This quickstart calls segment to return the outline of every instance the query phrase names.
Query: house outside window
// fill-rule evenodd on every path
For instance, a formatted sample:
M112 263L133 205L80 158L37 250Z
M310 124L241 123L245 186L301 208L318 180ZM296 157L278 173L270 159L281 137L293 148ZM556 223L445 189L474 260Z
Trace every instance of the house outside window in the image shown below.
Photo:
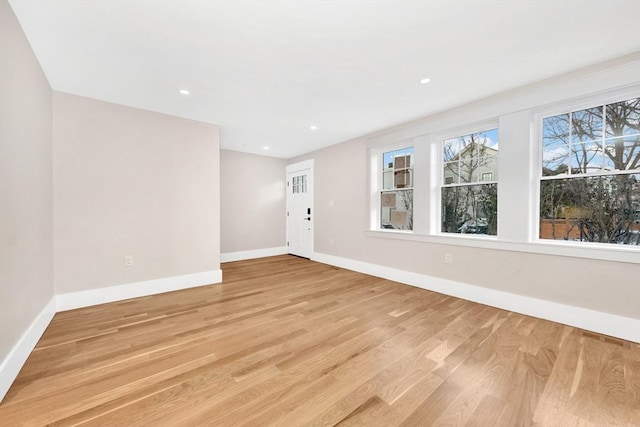
M484 182L493 181L493 172L483 172L480 180Z
M441 208L441 232L446 233L497 235L497 189L498 167L498 129L491 129L485 131L477 132L445 139L442 146L442 180L440 204Z
M382 180L380 194L380 229L402 230L409 231L413 230L413 178L414 152L413 147L406 147L400 149L384 152L382 156Z
M560 240L630 245L640 245L640 97L542 118L542 157L540 185L539 239Z

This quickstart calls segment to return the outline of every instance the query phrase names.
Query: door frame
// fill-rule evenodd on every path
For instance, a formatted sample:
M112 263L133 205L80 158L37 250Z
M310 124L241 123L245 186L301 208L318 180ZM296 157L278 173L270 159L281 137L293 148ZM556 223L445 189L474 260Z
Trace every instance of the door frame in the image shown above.
M310 258L311 260L314 254L315 214L314 200L315 198L315 187L314 164L314 159L307 160L287 165L285 169L286 193L286 210L285 215L286 227L286 242L287 254L289 250L289 238L290 234L288 216L290 200L290 188L288 176L291 173L305 170L309 170L309 174L311 178L308 187L308 192L310 196L311 219L310 250Z

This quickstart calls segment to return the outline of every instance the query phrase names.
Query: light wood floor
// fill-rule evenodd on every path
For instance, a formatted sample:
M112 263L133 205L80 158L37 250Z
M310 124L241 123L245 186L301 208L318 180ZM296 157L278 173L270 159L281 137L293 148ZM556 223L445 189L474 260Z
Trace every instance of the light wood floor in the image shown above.
M461 425L474 426L578 426L640 425L640 346L584 332L576 329L289 256L262 259L223 264L224 284L215 285L60 313L56 315L0 407L0 426L41 425L159 426L204 425L211 426L318 425L409 426Z

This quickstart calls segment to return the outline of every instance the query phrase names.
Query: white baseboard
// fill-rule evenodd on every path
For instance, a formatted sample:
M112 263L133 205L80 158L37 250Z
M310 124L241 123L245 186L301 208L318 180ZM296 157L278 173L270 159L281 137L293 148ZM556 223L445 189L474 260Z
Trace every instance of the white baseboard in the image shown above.
M195 287L218 283L222 282L222 269L204 272L177 276L84 291L55 295L47 305L34 320L30 326L0 364L0 402L1 402L40 338L57 312L128 299Z
M0 364L0 402L1 402L26 361L51 321L56 312L55 295L37 316Z
M281 247L276 247L253 250L233 252L226 253L222 253L220 257L220 262L228 262L251 259L260 258L279 255L287 254L288 250L286 246Z
M222 282L222 269L170 277L126 284L83 291L60 294L56 295L56 308L58 312L63 311L122 300L167 292L190 288Z
M323 263L378 277L456 297L515 312L536 317L635 342L640 344L640 320L534 298L448 280L388 267L316 252L312 256L312 260Z

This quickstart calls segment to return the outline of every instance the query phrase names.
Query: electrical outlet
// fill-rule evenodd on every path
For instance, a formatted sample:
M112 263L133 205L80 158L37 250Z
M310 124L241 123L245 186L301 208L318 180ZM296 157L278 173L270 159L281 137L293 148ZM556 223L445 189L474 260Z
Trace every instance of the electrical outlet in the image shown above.
M128 255L124 256L124 265L127 266L131 266L134 264L133 257L132 255Z
M451 253L445 253L444 256L444 263L447 264L452 264L453 262L453 258Z
M334 244L334 240L335 239L331 238L329 240L329 245L333 246Z

